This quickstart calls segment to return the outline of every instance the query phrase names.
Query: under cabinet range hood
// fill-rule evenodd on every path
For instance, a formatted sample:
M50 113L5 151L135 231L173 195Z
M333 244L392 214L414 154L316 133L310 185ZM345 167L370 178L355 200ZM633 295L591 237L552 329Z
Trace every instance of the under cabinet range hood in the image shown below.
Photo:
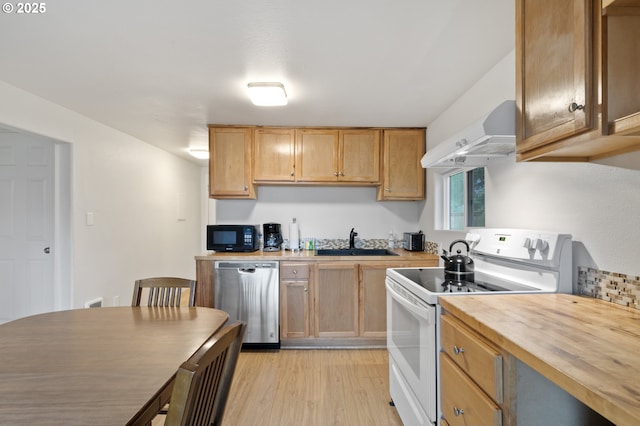
M488 114L462 131L440 143L426 153L420 162L424 168L449 168L480 167L486 165L489 158L504 157L515 151L515 100L507 100L500 104Z

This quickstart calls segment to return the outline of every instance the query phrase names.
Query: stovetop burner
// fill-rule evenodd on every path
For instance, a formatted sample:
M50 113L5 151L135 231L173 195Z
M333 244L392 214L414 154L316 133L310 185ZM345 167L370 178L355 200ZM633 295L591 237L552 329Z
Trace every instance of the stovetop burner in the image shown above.
M394 270L401 275L432 293L460 293L483 292L506 291L525 291L538 290L533 288L522 285L514 284L508 287L477 280L473 282L467 281L444 279L444 270L441 268L398 268Z

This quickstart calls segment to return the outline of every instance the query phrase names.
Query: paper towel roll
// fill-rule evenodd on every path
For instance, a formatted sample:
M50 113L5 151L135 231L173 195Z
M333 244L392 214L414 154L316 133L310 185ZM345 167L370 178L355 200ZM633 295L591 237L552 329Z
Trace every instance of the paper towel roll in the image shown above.
M299 250L299 231L298 224L294 222L289 225L289 248L292 250Z

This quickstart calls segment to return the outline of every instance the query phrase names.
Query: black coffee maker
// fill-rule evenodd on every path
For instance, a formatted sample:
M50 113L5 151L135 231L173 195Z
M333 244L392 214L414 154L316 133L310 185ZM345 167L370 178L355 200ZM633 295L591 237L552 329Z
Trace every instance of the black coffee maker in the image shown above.
M263 251L281 251L281 244L283 243L283 239L281 231L281 225L277 223L264 223L263 226L263 234L264 246Z

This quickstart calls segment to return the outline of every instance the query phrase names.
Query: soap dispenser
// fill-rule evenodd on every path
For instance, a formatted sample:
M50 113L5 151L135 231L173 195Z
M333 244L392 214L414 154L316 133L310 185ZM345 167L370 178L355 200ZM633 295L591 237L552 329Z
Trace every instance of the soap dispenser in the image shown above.
M395 248L395 240L394 236L393 231L391 231L389 232L388 243L388 248L391 249Z

